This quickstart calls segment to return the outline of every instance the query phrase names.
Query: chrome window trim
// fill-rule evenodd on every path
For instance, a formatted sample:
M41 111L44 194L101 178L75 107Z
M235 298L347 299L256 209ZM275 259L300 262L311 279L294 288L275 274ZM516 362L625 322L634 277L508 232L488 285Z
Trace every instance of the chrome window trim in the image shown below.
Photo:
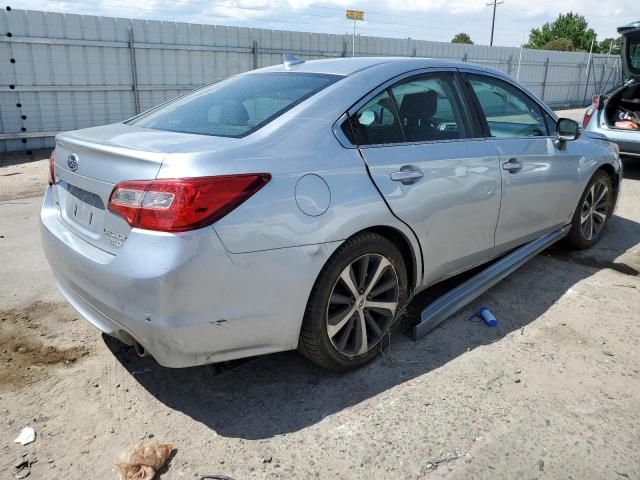
M486 141L488 139L484 137L477 137L475 138L449 139L408 142L377 144L364 145L359 147L350 147L353 148L358 148L362 149L375 148L395 147L402 146L416 146L436 144L438 145L448 143L454 143L467 141L472 142Z
M549 136L531 136L509 137L486 137L486 140L490 141L501 140L530 140L547 139L556 140L557 137L548 135Z
M355 149L358 147L351 143L344 133L342 126L348 119L347 113L345 111L338 119L334 124L332 128L334 135L337 139L341 146L348 149Z
M349 149L357 149L378 148L394 146L412 146L432 144L438 144L459 142L468 141L484 141L498 138L493 137L468 137L456 139L428 140L423 141L386 143L380 144L372 144L359 146L352 144L344 134L341 127L342 123L349 118L345 112L336 123L333 128L334 134L343 147ZM544 138L542 137L521 137L524 138Z

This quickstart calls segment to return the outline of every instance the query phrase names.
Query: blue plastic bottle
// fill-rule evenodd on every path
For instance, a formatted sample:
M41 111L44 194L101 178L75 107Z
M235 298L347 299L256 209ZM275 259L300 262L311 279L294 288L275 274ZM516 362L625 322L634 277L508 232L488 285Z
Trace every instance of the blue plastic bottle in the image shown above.
M480 316L488 327L493 327L497 326L497 320L494 315L490 312L488 308L484 306L482 306L479 310L479 314Z

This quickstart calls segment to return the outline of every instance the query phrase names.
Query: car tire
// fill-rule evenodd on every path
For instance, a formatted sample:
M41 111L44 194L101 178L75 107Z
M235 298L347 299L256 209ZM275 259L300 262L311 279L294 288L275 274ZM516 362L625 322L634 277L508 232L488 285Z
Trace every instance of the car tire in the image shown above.
M612 180L603 170L598 170L590 180L581 197L573 216L570 231L566 238L566 243L571 247L577 249L586 249L596 244L602 236L612 212L613 202Z
M333 371L342 372L367 363L379 353L382 342L400 314L407 299L407 270L401 253L393 243L383 236L370 232L363 232L350 238L336 250L321 271L310 294L302 325L298 348L301 353L319 366Z

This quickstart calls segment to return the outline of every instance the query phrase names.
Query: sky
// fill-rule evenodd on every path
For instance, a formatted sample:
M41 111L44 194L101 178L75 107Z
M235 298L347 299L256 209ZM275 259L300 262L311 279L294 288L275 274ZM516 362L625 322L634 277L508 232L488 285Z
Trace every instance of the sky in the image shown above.
M286 30L333 33L352 33L353 23L345 18L346 8L365 11L365 21L357 23L357 33L364 35L449 42L457 32L467 32L476 44L489 44L491 25L492 7L486 5L494 0L101 0L5 0L6 4L14 8L156 20L162 20ZM494 46L520 46L524 37L526 42L530 30L556 18L558 14L572 11L584 15L600 39L616 36L616 27L640 19L638 0L505 0L497 7Z

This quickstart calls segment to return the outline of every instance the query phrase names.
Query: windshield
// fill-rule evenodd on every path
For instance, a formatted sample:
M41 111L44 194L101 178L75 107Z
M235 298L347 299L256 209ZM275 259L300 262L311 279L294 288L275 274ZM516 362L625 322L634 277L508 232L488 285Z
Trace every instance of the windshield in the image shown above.
M341 78L335 75L296 73L263 73L237 76L197 90L158 108L150 111L128 122L139 127L185 133L230 137L240 137L245 136L265 125L299 103Z
M627 46L628 62L629 68L633 74L640 74L640 34L632 37L627 40Z

